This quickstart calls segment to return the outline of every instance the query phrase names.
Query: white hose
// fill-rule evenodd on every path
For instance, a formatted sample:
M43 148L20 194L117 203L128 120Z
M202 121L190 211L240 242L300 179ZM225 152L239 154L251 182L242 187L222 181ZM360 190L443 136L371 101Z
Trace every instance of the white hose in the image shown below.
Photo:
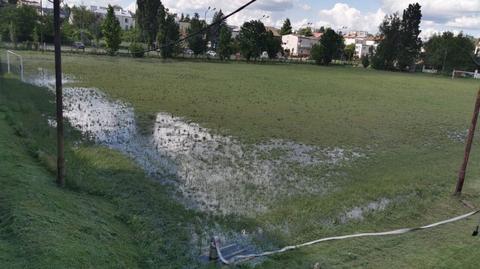
M308 246L327 241L340 240L352 238L374 236L398 235L413 231L427 229L432 228L449 223L458 221L474 215L480 212L480 210L476 210L466 214L442 221L435 223L419 227L411 228L406 228L389 231L385 232L369 233L362 233L347 235L330 237L319 239L312 241L296 245L288 246L278 250L272 251L268 251L256 254L240 255L235 256L228 260L224 258L221 252L218 240L218 238L215 243L218 255L223 264L232 264L239 261L262 257L285 252L290 250L297 249L303 247Z

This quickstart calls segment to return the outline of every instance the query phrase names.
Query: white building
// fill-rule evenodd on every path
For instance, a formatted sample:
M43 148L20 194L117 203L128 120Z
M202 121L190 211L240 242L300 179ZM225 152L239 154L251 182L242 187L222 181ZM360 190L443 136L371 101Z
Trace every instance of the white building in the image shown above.
M308 37L291 34L282 36L282 48L290 53L290 56L299 57L306 57L310 56L310 53L313 45L318 44L320 39L315 37Z
M126 11L120 8L116 8L114 9L116 18L119 20L121 28L124 30L128 30L134 28L135 24L135 19L134 19L132 14L130 11ZM108 8L106 7L91 6L90 9L93 12L102 16L103 17L105 17L108 11Z
M354 44L355 46L355 57L360 58L367 55L369 52L372 46L375 50L378 45L377 39L373 36L368 34L368 32L364 31L351 31L344 35L344 42L346 46Z

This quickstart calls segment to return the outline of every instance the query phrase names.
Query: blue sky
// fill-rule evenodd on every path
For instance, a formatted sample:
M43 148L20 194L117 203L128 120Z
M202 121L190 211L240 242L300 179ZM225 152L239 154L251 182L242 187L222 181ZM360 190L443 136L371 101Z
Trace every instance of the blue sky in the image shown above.
M229 20L230 24L239 25L247 20L261 18L266 25L279 26L286 17L290 18L295 27L301 27L311 23L317 27L324 26L329 26L335 29L345 28L351 30L365 30L375 34L378 29L378 25L385 15L402 10L407 7L409 3L418 2L422 5L423 19L421 27L423 32L422 36L426 37L434 33L449 30L457 33L461 31L480 38L480 0L366 0L362 1L354 0L259 0L249 8ZM229 12L235 9L249 0L162 0L163 4L172 11L178 13L191 13L198 12L203 17L209 6ZM117 4L130 9L135 9L135 0L112 0L108 1L94 0L65 0L69 4L100 5ZM208 12L206 17L210 19L214 12ZM269 17L262 18L264 14Z

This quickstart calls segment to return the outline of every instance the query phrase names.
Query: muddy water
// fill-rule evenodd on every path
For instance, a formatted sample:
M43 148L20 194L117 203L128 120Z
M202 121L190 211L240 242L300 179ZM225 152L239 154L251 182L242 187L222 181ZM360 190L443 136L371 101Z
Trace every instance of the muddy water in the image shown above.
M111 99L99 90L94 88L65 87L64 91L65 116L72 125L95 142L120 151L132 158L148 173L162 182L175 185L186 205L204 211L222 214L254 215L263 212L276 205L277 200L293 195L306 194L320 195L329 191L332 173L328 172L349 164L357 159L366 157L362 150L357 149L331 148L321 148L316 146L299 144L289 141L275 140L255 145L245 145L233 137L217 135L199 125L163 112L157 114L152 133L148 135L141 134L136 127L134 109L126 103ZM54 78L43 72L28 80L32 84L54 88ZM325 171L321 176L311 176L311 169ZM73 79L66 77L65 84L72 83Z

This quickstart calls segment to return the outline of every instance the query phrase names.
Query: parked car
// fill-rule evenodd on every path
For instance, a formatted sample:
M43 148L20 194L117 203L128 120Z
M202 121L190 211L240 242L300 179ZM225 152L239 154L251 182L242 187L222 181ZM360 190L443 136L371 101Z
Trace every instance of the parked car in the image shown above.
M72 46L72 48L76 49L80 49L84 50L85 49L85 45L81 42L74 42Z
M215 51L211 50L207 51L206 54L207 56L216 57L217 55L217 53Z
M189 49L185 49L183 53L186 55L191 56L194 54L193 50Z

